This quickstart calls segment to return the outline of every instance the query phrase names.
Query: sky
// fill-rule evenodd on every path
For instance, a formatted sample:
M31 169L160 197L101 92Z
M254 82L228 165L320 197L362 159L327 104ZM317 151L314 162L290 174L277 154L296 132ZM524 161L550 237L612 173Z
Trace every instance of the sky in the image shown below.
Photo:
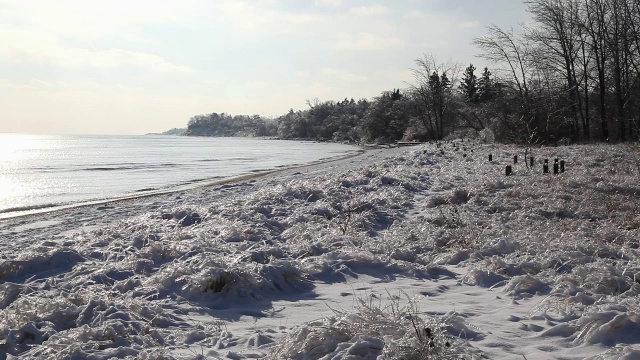
M479 69L490 64L475 56L480 52L471 43L473 38L484 35L486 26L517 27L529 19L525 4L514 0L217 0L0 0L0 133L59 134L141 134L183 127L193 115L216 112L276 117L289 111L305 109L307 100L369 99L394 88L407 88L413 81L412 69L417 59L430 54L442 62L453 61L465 66L472 63Z

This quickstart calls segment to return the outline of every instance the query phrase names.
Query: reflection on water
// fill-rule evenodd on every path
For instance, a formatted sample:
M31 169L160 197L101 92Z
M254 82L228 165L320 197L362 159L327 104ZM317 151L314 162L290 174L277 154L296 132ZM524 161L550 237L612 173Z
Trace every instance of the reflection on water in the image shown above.
M116 197L149 189L165 189L199 180L236 176L249 173L258 169L269 169L294 164L308 163L329 157L339 156L357 150L352 146L337 144L240 138L201 138L170 136L76 136L0 134L0 218L10 215L17 209L28 209Z

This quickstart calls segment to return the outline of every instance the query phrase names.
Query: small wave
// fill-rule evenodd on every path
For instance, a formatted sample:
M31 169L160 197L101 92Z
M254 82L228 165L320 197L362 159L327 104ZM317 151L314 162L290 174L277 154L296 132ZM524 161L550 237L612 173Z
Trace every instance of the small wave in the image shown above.
M157 188L144 188L142 189L137 190L134 192L142 192L153 191L160 190Z
M114 166L108 166L88 167L75 170L77 171L111 171L134 170L159 169L173 168L183 166L183 164L171 163L163 163L161 164L138 164L134 165Z
M218 159L214 158L210 159L204 159L196 160L196 162L238 162L253 161L257 161L258 159L254 157L235 157L237 158L232 158Z
M125 170L129 170L138 169L135 167L91 167L89 168L83 168L78 170L81 171L110 171Z
M218 176L214 176L212 177L196 179L191 180L183 182L182 184L192 184L215 180L224 178L225 177Z
M44 209L57 207L65 204L49 203L51 204L44 204L34 205L15 207L3 209L0 209L0 214L3 214L17 212L25 212Z
M59 168L55 166L43 166L41 167L34 167L28 168L29 170L42 171L50 171L59 170Z

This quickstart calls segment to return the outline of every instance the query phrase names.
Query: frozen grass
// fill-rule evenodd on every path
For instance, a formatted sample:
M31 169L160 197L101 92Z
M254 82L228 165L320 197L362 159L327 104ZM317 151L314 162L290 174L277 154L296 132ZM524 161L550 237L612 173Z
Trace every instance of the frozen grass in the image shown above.
M387 299L379 299L372 296L357 299L358 303L355 312L334 311L335 315L329 318L315 321L296 327L277 345L269 356L273 359L330 359L367 358L416 360L429 359L458 359L466 357L471 358L474 354L474 349L467 345L459 336L468 329L458 322L449 320L456 315L452 314L438 318L432 317L424 319L420 317L417 301L405 294L393 295L387 293Z
M531 169L517 163L512 176L504 177L504 167L521 148L465 143L475 151L464 156L449 145L442 150L430 145L316 175L296 174L235 188L222 188L230 194L221 197L217 189L203 190L188 201L170 201L141 213L129 213L94 230L67 235L43 231L44 240L35 242L16 234L11 240L24 245L0 259L0 353L38 359L96 358L179 358L178 349L194 358L229 358L364 359L473 358L481 355L478 343L490 329L474 328L452 308L446 314L420 313L416 295L389 296L385 301L363 298L353 311L335 310L333 316L295 325L283 338L268 333L238 340L221 325L238 319L212 316L215 326L192 320L191 316L248 304L254 317L270 317L272 302L280 299L303 300L321 284L342 283L361 274L388 279L407 277L428 281L456 277L462 287L501 290L503 295L517 301L542 297L527 315L529 320L546 319L551 325L531 341L562 338L577 346L590 346L605 358L637 355L640 336L640 151L637 145L595 145L534 149L537 164ZM542 175L542 158L567 160L567 173ZM69 219L82 215L79 210L68 210ZM242 346L254 351L243 355ZM486 161L490 152L495 161Z

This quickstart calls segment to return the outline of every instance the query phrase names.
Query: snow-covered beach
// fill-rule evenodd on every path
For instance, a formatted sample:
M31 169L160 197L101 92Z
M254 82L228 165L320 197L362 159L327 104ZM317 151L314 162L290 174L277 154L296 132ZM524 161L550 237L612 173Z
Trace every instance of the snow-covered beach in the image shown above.
M560 358L634 359L640 357L640 147L636 145L594 145L533 148L534 168L525 166L524 149L511 146L457 143L429 144L404 148L376 149L352 158L275 172L265 176L180 192L0 221L0 358L83 359L133 358L150 359L257 359L400 359L448 358L529 359ZM554 158L566 161L566 172L553 176ZM551 174L542 174L542 160L548 158ZM513 165L513 175L505 176L505 165Z

